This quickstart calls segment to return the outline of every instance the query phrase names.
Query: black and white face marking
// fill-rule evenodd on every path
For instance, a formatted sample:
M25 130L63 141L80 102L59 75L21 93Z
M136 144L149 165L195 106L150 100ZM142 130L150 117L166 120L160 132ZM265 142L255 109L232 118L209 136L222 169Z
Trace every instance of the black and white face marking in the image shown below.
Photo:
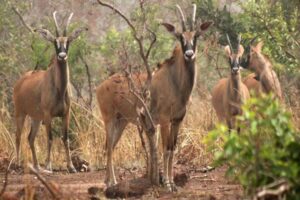
M234 57L229 57L229 63L231 68L231 72L235 74L237 74L239 72L240 68L240 57L239 57L236 55L232 56Z
M196 37L194 32L183 32L185 33L181 34L180 39L184 56L185 60L190 61L195 59L196 55L196 45L197 37Z
M66 37L58 37L57 39L56 37L55 44L57 56L59 60L65 60L67 59L68 45L69 45L68 42L68 38Z

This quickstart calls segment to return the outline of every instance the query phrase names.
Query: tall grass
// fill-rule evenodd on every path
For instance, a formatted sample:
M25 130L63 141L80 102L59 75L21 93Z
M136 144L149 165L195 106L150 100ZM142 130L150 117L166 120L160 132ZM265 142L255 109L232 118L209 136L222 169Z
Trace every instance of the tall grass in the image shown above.
M195 88L195 91L188 105L188 111L180 130L176 151L175 162L195 166L207 165L212 162L211 152L208 151L203 141L204 136L214 127L217 121L216 116L210 101L211 97L209 92L203 85ZM89 162L91 167L95 169L101 169L105 167L106 160L105 153L105 134L104 127L98 107L95 100L91 110L86 108L81 103L77 103L74 98L72 102L70 134L73 142L72 153L79 153L81 157ZM114 165L128 168L131 167L141 167L145 166L145 158L137 128L133 125L128 125L114 152ZM0 113L0 153L4 152L8 154L15 151L15 125L11 103L7 101L6 93L1 96ZM53 126L54 139L52 148L53 169L66 169L65 152L61 137L62 137L60 124L59 120L55 120ZM294 124L300 129L300 104L299 102L300 96L299 90L294 85L290 86L289 80L283 80L282 82L286 99L286 106L289 108L293 115ZM46 134L44 126L42 125L35 141L38 159L41 165L45 163L47 149L46 140ZM27 162L31 162L31 153L27 139L30 128L30 124L29 119L26 119L24 129L22 134L21 153L21 158L23 161L23 166ZM160 155L162 159L161 142L159 138Z

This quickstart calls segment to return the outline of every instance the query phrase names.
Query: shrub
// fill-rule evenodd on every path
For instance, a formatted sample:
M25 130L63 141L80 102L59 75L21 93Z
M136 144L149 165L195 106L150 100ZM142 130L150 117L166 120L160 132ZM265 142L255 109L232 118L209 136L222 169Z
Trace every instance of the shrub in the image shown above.
M278 101L271 95L266 95L260 99L256 98L252 98L243 106L243 115L239 117L238 122L242 130L240 134L234 131L229 134L227 129L224 125L220 125L208 135L209 141L212 142L218 140L222 141L222 148L216 149L215 156L217 166L225 164L228 166L227 175L233 177L241 183L248 194L252 194L257 191L257 188L273 182L279 179L285 179L291 186L291 190L289 199L296 199L300 194L300 142L299 133L296 131L291 122L291 114L284 110Z

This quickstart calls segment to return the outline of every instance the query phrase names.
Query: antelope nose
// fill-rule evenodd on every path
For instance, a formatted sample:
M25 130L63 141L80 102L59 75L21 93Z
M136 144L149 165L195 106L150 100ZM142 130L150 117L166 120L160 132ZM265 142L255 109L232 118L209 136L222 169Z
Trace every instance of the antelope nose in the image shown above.
M234 66L232 69L233 72L238 72L239 68L238 66Z
M186 52L185 50L185 55L186 57L190 58L194 55L194 51L192 50L187 50Z
M67 54L65 53L67 52L60 52L58 55L60 58L65 59Z

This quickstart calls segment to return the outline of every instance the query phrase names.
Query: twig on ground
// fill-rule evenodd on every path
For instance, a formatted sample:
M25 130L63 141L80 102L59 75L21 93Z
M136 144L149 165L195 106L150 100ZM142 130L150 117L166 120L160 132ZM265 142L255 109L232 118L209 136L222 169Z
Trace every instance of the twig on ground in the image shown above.
M253 200L265 199L266 197L270 197L270 196L274 197L278 197L278 199L286 199L284 198L283 198L286 193L286 192L290 190L290 186L288 182L284 180L277 180L279 181L275 181L275 182L265 186L254 196Z
M0 196L1 198L4 193L6 189L8 182L8 176L9 170L13 160L15 159L11 158L13 153L11 153L9 157L10 161L9 165L8 166L5 173L4 184L2 189L0 193Z
M50 193L54 199L62 199L62 193L56 188L54 188L52 184L47 182L33 167L31 164L28 164L28 166L31 172L37 176L37 177L41 182L47 189Z

